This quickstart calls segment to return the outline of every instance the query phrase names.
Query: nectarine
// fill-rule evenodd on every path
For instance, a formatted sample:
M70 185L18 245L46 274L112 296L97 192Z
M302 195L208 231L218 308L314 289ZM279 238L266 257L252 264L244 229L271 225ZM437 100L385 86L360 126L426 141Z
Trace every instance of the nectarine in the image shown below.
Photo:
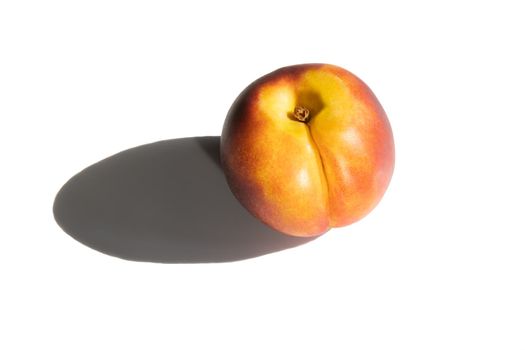
M281 68L255 81L244 90L233 104L226 117L221 139L221 161L227 181L234 195L252 214L276 230L295 236L318 236L333 227L348 225L362 218L374 208L382 197L390 181L394 166L394 147L392 131L385 112L373 93L365 83L343 68L326 64L305 64Z

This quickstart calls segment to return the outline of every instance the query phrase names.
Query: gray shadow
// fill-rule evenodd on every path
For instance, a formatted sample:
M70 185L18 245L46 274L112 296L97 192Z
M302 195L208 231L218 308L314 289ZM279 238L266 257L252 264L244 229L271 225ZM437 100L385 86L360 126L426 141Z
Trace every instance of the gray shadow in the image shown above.
M220 167L219 151L220 137L194 137L162 141L133 148L119 153L92 165L70 179L57 194L53 208L55 220L64 231L80 242L98 251L128 260L169 263L227 262L250 258L297 246L313 239L287 236L271 229L253 217L239 204L230 191Z

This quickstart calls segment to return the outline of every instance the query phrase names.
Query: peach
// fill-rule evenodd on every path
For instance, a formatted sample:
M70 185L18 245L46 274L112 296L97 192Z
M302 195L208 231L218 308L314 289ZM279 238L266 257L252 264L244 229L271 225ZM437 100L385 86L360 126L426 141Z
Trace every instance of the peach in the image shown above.
M374 94L364 82L345 69L330 64L305 64L281 68L256 80L243 91L233 104L225 120L221 140L221 161L227 181L234 195L248 211L274 229L293 236L319 236L332 228L351 224L368 214L379 202L386 190L392 176L394 165L394 145L392 131L385 112Z

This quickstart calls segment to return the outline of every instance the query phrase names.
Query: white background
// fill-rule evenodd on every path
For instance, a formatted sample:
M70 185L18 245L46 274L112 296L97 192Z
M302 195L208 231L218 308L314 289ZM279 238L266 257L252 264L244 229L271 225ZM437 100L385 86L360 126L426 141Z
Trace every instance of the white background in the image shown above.
M434 349L525 349L525 227L524 222L525 80L524 17L518 1L428 2L385 1L381 2L283 1L245 2L105 1L2 1L0 8L0 51L1 233L0 349ZM307 62L325 62L341 65L359 76L373 89L390 117L396 144L396 167L390 188L379 206L366 218L350 227L335 229L319 239L299 247L243 261L214 264L159 264L128 261L109 256L82 245L60 230L53 217L52 207L55 194L70 177L97 161L132 147L165 139L220 134L225 114L237 94L254 79L281 66Z

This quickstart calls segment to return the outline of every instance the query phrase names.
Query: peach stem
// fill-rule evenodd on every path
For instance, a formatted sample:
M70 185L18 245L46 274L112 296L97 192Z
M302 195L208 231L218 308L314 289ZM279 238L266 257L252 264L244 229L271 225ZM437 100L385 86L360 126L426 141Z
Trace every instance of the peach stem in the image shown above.
M296 119L302 122L307 122L309 117L310 112L307 108L300 106L296 106L293 114Z

